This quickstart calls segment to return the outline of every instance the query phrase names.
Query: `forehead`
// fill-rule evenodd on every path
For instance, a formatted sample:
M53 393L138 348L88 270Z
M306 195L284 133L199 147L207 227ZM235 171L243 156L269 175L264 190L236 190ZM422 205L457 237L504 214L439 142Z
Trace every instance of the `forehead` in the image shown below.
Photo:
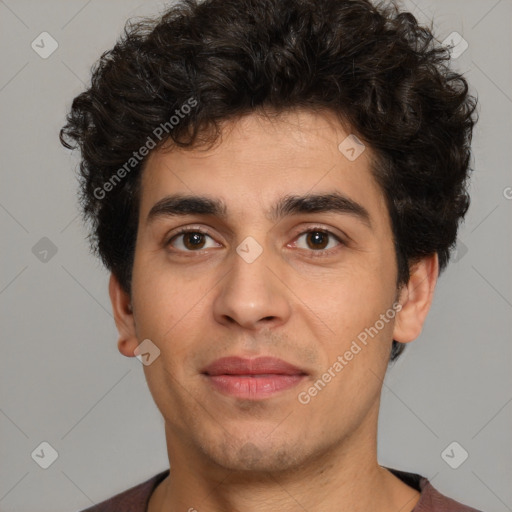
M279 198L291 195L322 194L336 192L364 205L371 215L378 217L387 212L383 195L373 176L371 169L373 155L370 147L360 145L347 128L342 126L333 114L296 110L269 117L255 113L221 124L221 136L212 148L154 150L147 159L142 178L142 186L140 216L144 219L156 203L168 195L181 194L191 196L198 195L221 199L228 216L246 217L260 211L267 217Z

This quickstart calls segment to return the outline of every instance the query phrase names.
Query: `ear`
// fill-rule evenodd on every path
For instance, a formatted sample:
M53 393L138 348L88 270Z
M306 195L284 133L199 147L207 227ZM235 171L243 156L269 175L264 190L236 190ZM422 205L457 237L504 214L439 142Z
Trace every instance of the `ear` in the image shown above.
M134 350L139 345L136 334L135 323L131 303L130 295L124 290L115 276L111 273L109 284L109 293L116 325L119 333L118 346L120 353L128 357L135 357Z
M410 277L408 283L400 289L399 302L402 307L397 314L393 334L393 339L402 343L407 343L412 341L420 335L426 317L431 305L439 271L438 255L436 253L427 257L423 258L412 266L410 270Z

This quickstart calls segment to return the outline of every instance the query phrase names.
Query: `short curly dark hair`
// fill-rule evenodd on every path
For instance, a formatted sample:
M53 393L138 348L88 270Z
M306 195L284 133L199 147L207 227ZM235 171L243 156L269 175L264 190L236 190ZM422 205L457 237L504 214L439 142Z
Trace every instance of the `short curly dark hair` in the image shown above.
M213 143L220 138L220 122L266 108L278 112L296 108L327 110L336 114L376 155L372 171L385 196L392 224L398 268L398 285L408 281L410 265L424 256L437 253L443 270L456 240L458 225L469 207L467 188L472 130L476 117L476 99L469 94L466 79L449 68L450 51L433 37L432 29L420 26L414 16L389 2L376 5L367 0L181 0L157 17L128 22L113 49L103 53L92 69L91 86L75 98L59 137L64 147L81 149L80 188L84 218L91 223L91 246L129 294L137 229L140 176L145 160L139 152L159 127L167 126L155 147L171 145L184 148ZM391 362L402 352L404 345L393 341Z

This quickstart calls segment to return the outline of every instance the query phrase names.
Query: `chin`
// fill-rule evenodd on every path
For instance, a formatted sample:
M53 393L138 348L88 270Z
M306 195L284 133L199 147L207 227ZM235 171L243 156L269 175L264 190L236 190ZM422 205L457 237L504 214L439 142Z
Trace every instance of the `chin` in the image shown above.
M303 461L303 451L298 449L299 443L292 445L282 440L280 444L274 439L271 443L269 439L254 439L247 441L230 439L223 440L223 441L215 446L205 450L205 455L209 457L213 463L227 470L245 473L249 473L280 472L292 470L300 466Z

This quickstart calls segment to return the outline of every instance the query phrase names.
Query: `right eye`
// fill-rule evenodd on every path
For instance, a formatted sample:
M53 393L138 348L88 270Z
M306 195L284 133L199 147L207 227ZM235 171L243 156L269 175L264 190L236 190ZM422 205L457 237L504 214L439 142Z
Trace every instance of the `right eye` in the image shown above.
M206 232L195 229L189 229L185 228L172 236L167 243L179 251L186 252L195 252L214 247L218 247L218 245L205 246L205 242L206 238L214 239Z

